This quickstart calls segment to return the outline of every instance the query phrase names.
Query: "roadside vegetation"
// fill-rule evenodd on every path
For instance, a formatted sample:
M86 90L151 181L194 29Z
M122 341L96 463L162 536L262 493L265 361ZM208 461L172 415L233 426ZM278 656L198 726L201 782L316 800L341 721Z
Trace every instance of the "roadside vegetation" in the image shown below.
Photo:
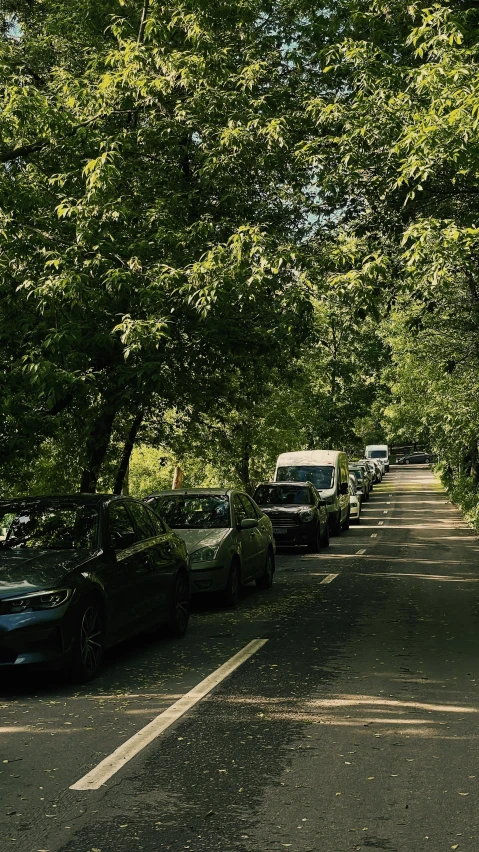
M182 466L187 484L240 484L248 489L270 473L279 451L335 446L353 453L366 443L417 441L439 455L446 484L478 522L479 349L479 203L479 11L473 3L317 2L306 0L203 0L196 2L57 0L2 0L1 9L0 213L1 489L4 494L110 490L142 494L170 483L174 465Z

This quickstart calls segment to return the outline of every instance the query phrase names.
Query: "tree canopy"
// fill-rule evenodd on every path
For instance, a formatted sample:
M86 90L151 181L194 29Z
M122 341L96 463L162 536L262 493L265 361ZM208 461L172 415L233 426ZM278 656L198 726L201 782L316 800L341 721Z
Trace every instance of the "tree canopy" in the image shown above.
M108 0L100 4L87 0L3 0L0 30L0 249L1 449L3 490L122 488L134 446L144 447L141 457L186 462L196 483L207 468L209 476L250 485L271 472L275 453L299 447L336 446L355 452L367 438L424 442L443 457L448 470L477 480L479 286L476 258L479 236L477 213L479 92L478 55L479 11L472 2L411 3L353 0L317 3L306 0L201 0Z

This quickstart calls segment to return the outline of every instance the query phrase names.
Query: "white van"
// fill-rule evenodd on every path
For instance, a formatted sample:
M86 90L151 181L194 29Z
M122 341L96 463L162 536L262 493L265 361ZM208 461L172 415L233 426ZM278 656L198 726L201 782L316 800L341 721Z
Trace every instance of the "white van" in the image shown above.
M279 456L276 464L275 481L282 482L300 482L309 481L313 483L328 511L329 526L333 534L339 535L341 530L349 527L350 506L349 495L349 479L348 460L345 452L316 450L308 451L301 451L284 453Z
M388 445L368 445L365 449L365 458L378 459L382 460L384 462L386 471L389 471L389 450Z

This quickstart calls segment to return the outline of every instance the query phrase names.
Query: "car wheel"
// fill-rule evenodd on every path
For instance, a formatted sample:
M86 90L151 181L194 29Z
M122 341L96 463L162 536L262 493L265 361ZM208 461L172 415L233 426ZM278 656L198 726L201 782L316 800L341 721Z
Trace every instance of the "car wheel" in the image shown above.
M405 460L404 464L405 463L407 465L411 464L410 463L410 462L409 460Z
M227 584L224 593L224 600L226 605L233 608L238 606L240 599L241 583L240 566L237 559L233 559L229 572Z
M188 578L182 569L178 574L176 578L170 602L168 624L168 630L173 636L180 637L184 636L188 627L190 612L190 588Z
M331 527L331 531L333 535L337 536L341 535L342 530L341 519L341 513L340 511L335 515L333 523Z
M261 590L267 590L271 588L273 584L274 566L274 561L272 551L268 549L265 565L264 571L262 576L256 579L256 587Z
M327 521L325 524L325 529L324 533L321 537L320 540L322 548L323 547L329 547L330 543L330 540L329 525Z
M347 516L345 520L342 525L342 529L344 530L348 530L350 526L350 510L348 507L348 511Z
M72 660L69 673L76 682L88 682L97 676L102 664L104 651L105 623L103 611L98 602L93 598L84 602L75 621L72 654Z

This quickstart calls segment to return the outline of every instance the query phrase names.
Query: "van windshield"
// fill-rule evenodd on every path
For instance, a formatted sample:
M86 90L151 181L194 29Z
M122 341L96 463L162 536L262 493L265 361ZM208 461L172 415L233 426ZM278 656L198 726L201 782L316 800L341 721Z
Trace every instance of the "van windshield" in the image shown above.
M387 450L374 450L369 452L369 457L372 458L387 458L388 456Z
M312 482L315 487L319 490L331 489L334 485L334 478L335 471L334 466L330 465L324 466L295 466L279 467L277 471L276 478L277 482Z

